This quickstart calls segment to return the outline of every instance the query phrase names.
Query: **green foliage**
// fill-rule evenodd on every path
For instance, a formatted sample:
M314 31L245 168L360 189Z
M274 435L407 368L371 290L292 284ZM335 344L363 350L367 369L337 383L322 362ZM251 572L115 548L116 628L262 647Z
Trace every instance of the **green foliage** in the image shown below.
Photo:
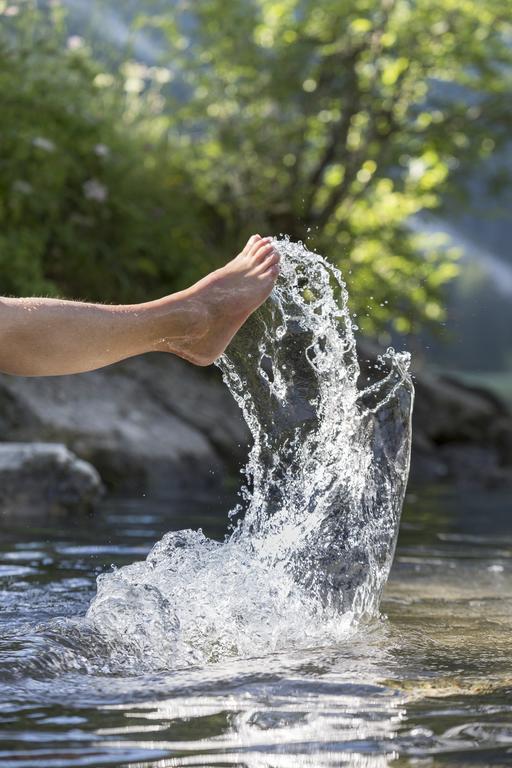
M465 171L507 142L512 121L509 0L387 0L218 0L176 1L171 11L159 0L129 5L147 9L136 28L151 28L169 47L158 68L128 60L118 73L105 72L86 45L68 41L60 9L41 11L25 0L18 16L6 16L7 3L0 0L0 273L3 293L53 293L115 301L136 300L181 287L227 259L250 233L287 234L317 248L344 269L361 326L370 333L391 323L402 333L442 318L442 285L457 273L453 251L437 238L421 236L408 224L413 214L441 206L444 193L462 190Z
M108 301L136 301L162 292L162 285L177 287L207 267L201 260L206 248L196 224L198 217L205 221L204 207L192 191L192 184L162 135L151 132L139 114L152 114L152 89L143 97L129 89L133 71L115 77L103 71L79 39L68 39L59 8L50 13L38 11L35 4L25 3L17 16L0 16L0 112L0 277L2 294L56 294ZM151 76L158 79L159 69Z
M509 140L512 120L510 0L375 0L212 0L177 3L173 12L141 16L139 26L160 27L169 41L169 63L188 98L169 100L167 126L192 174L198 195L209 203L217 216L224 249L253 230L269 233L285 232L318 248L348 273L354 307L361 313L361 324L371 332L392 318L396 329L408 333L421 321L437 321L443 316L440 287L457 273L453 252L434 238L418 237L407 223L413 214L440 206L444 192L460 190L466 170Z

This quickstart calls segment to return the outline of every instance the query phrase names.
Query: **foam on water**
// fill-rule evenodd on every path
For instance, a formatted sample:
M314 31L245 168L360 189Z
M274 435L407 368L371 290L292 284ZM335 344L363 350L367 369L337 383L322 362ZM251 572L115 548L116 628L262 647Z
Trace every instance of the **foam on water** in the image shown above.
M242 410L254 440L246 470L247 482L232 516L238 520L224 543L209 540L199 530L170 533L156 544L146 560L98 577L98 592L87 613L85 626L101 637L120 666L163 668L210 662L231 655L254 656L291 647L324 644L343 637L360 617L375 615L393 556L409 465L411 413L413 390L408 371L408 355L389 352L383 359L381 380L366 388L357 387L360 374L346 291L340 273L319 255L286 238L275 242L282 255L282 273L269 300L246 323L219 362L225 381Z

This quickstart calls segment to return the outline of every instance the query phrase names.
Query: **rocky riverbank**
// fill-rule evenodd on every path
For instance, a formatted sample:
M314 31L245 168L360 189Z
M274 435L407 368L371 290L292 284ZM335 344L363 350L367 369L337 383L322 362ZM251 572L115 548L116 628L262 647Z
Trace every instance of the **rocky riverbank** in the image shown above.
M79 459L62 444L32 443L0 443L0 509L3 517L20 516L27 518L44 513L48 515L58 515L71 511L87 511L96 505L102 496L104 488L99 475L95 468L89 463Z
M437 375L425 367L413 368L413 377L415 389L415 400L413 414L413 437L410 482L414 484L426 484L440 482L466 485L493 486L512 485L512 415L505 404L491 392L482 388L469 386L452 377ZM360 360L363 376L373 375L378 351L374 346L365 344L360 349Z
M3 486L0 503L4 509L16 510L39 504L44 509L76 509L94 505L104 485L109 493L136 495L148 492L158 499L195 490L215 490L233 482L246 456L250 440L248 430L217 369L197 369L174 357L156 354L126 361L101 371L73 376L36 379L0 376L0 482ZM490 394L423 371L415 376L416 394L411 478L414 483L446 481L494 485L512 482L512 419L505 406ZM374 364L372 354L365 348L362 359Z

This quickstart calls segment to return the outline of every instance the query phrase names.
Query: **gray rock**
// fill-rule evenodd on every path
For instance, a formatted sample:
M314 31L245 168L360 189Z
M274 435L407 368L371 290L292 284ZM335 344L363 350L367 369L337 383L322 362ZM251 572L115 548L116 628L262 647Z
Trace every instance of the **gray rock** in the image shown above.
M100 371L72 376L37 378L0 377L0 439L11 441L44 440L64 443L79 456L94 465L109 488L116 492L135 494L150 491L153 495L165 497L184 490L217 488L246 454L249 435L236 405L221 381L218 370L199 370L172 356L155 354L127 361Z
M63 445L42 443L0 443L0 512L1 516L14 515L31 516L35 514L57 514L67 512L87 511L98 501L103 491L101 480L95 468L86 462L79 459Z
M119 369L137 380L143 387L145 392L166 411L177 416L187 424L199 430L208 440L220 456L224 457L229 465L246 459L250 438L250 433L238 407L224 384L219 370L214 366L206 369L195 367L178 358L170 358L166 354L138 357Z
M94 465L110 491L135 495L145 492L164 498L180 493L215 492L230 484L247 455L250 436L237 405L224 385L217 368L199 369L171 356L155 354L133 359L100 371L78 375L35 379L0 376L0 441L39 441L63 443L78 456ZM450 481L485 483L512 482L512 419L503 403L487 393L422 370L415 375L416 396L413 427L413 450L411 477L415 482ZM377 350L365 344L361 352L364 376L373 376Z
M512 417L505 404L497 397L484 389L468 386L454 378L436 375L424 368L416 369L413 376L416 393L413 417L413 438L410 476L412 481L418 483L442 481L473 485L495 485L512 484ZM362 365L365 375L375 376L375 364L378 351L366 342L361 351Z

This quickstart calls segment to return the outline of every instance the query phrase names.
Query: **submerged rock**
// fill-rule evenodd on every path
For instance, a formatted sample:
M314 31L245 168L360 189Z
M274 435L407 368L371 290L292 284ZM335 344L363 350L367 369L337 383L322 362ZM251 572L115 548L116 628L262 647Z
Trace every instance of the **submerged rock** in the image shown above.
M103 491L102 482L96 469L85 461L79 459L63 445L42 443L0 443L0 511L3 516L16 514L26 516L37 514L52 514L73 511L87 511L99 500Z

